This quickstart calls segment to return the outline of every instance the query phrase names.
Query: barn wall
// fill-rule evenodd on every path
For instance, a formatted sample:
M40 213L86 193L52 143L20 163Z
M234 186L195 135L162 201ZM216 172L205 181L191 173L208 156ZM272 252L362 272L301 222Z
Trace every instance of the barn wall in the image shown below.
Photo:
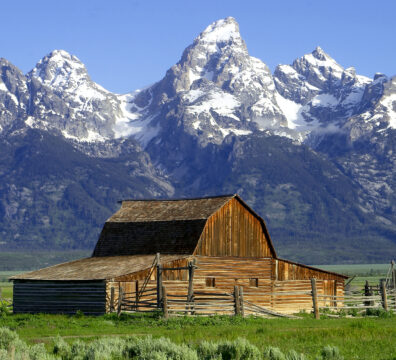
M342 276L329 272L322 270L312 268L304 265L291 262L291 261L279 259L273 259L273 267L274 279L282 281L285 280L298 280L309 279L313 278L327 280L337 280L343 283L344 279Z
M195 251L193 255L214 256L258 257L270 257L272 255L268 240L265 236L260 221L240 203L237 199L233 198L219 210L208 219Z
M88 314L96 315L105 313L106 295L106 284L102 281L78 281L73 282L63 281L42 281L14 280L13 303L13 309L14 313L54 313L75 314L77 310L81 310L83 313Z
M111 288L114 288L114 303L118 302L119 293L121 286L125 294L134 293L143 286L145 280L150 273L150 269L118 277L107 282L106 287L107 298L106 307L106 312L110 311ZM181 291L187 293L188 283L188 270L167 270L163 272L163 282L164 286L171 285L170 288L175 289L176 292ZM160 264L166 268L174 268L187 267L192 258L185 258L177 260ZM146 289L152 289L157 287L157 272L154 270L146 287Z
M304 267L304 266L270 258L211 257L207 256L194 256L197 267L194 273L193 291L212 290L217 289L232 295L235 284L243 287L245 300L276 311L286 313L293 313L303 310L310 311L312 307L311 286L310 278L315 277L317 281L317 290L319 295L334 295L336 290L338 295L342 295L344 290L344 279L329 273ZM166 287L169 295L182 295L187 297L188 281L188 270L173 270L163 272L163 283ZM135 292L137 281L140 288L149 271L144 271L115 279L107 284L108 300L110 296L111 287L115 287L115 303L118 299L118 289L122 285L124 292L130 293ZM166 267L186 267L193 257L162 264ZM156 274L154 270L146 289L157 289ZM324 298L323 302L328 304L332 300ZM156 296L152 295L150 299L155 302ZM292 294L299 291L301 294Z

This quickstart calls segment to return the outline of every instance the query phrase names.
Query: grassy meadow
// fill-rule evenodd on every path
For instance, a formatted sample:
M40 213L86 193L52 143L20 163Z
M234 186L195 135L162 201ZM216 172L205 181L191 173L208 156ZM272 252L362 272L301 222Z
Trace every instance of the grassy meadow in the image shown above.
M165 320L152 315L122 315L119 319L114 314L97 317L53 315L10 315L0 318L0 328L4 326L14 330L19 334L20 338L30 344L44 343L50 352L53 347L54 339L59 335L68 343L72 343L79 339L85 342L90 342L99 338L123 337L132 335L141 336L151 335L155 338L165 337L177 344L187 344L191 346L197 346L204 341L220 342L226 340L245 339L262 351L269 346L277 347L286 354L292 350L306 355L308 359L315 359L324 347L329 345L337 347L344 359L396 359L396 347L394 341L396 337L396 318L388 316L358 319L348 318L315 320L308 314L297 320L285 319L271 319L230 317L172 318Z
M324 315L320 320L314 320L311 314L301 314L301 319L273 319L229 317L202 317L198 318L178 317L167 320L162 319L159 314L122 314L120 318L113 314L96 317L86 316L79 314L73 316L40 314L36 315L18 315L0 313L0 331L3 326L15 332L28 347L43 343L46 351L51 354L58 348L59 336L70 346L79 348L90 347L102 347L105 341L112 343L125 342L123 346L133 340L126 338L130 336L138 337L150 344L154 341L165 342L159 338L168 338L170 342L167 346L178 346L182 345L196 353L209 341L218 344L213 346L217 349L235 346L241 346L239 338L246 339L250 345L263 355L271 347L279 348L281 353L265 357L235 357L227 355L208 357L201 354L200 359L276 359L282 360L337 359L378 359L387 360L396 359L396 317L391 313L383 313L376 317L327 319ZM361 265L322 265L321 268L350 275L358 275L352 282L353 286L361 286L367 278L373 285L386 275L389 265L385 264ZM0 275L0 287L5 298L12 298L12 284L6 280L18 271L2 271ZM168 355L164 357L150 357L151 355L130 358L143 359L187 359L187 355ZM340 355L323 355L323 349L327 346L339 348ZM109 359L113 357L94 357L81 357L81 359ZM154 340L145 340L147 336L152 336ZM70 348L71 353L78 350ZM65 355L62 359L70 358ZM114 357L120 359L125 357Z

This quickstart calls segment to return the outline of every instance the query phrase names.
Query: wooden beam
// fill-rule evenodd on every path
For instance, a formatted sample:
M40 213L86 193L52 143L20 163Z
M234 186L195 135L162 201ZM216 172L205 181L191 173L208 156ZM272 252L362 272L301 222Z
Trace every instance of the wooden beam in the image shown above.
M117 314L119 316L120 316L122 308L123 293L123 289L120 285L119 292L118 303Z
M234 288L234 293L235 311L235 315L239 315L240 313L240 307L239 290L239 286L235 285Z
M320 319L319 308L318 304L317 291L316 280L315 278L311 278L312 295L312 299L314 315L315 319Z
M114 304L115 296L115 291L114 287L111 287L110 300L110 310L108 311L113 312L115 308Z
M385 311L388 311L387 292L386 291L386 282L387 281L383 280L381 282L381 291L383 307Z
M165 286L162 286L163 304L163 308L164 318L167 319L168 319L169 315L168 311L168 307L167 292Z
M244 301L243 292L243 288L242 285L239 289L240 306L240 312L242 317L244 317L245 314L244 309Z

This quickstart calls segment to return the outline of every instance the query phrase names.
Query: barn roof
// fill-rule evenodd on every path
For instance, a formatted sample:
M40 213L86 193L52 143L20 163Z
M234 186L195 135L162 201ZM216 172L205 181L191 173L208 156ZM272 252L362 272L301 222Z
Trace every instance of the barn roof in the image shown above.
M120 209L108 219L104 226L92 256L140 255L160 253L171 254L193 254L205 225L207 219L229 201L238 195L224 195L220 196L188 199L160 200L124 200Z
M122 201L122 207L112 216L106 222L139 222L176 221L191 220L206 219L219 209L236 195L224 195L221 196L198 198L166 200L126 200Z
M60 264L45 268L39 270L13 276L9 280L48 280L71 281L76 280L80 281L89 280L105 280L110 279L148 269L152 266L154 259L153 255L136 255L134 256L93 257L82 259ZM166 263L175 260L184 258L187 256L167 255L161 255L161 263Z

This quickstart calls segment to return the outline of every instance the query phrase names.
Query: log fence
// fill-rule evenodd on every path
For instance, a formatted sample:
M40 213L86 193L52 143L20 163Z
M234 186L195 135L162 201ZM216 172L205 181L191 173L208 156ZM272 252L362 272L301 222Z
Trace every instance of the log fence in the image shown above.
M387 289L385 280L380 282L379 286L369 286L367 281L363 291L349 291L342 295L315 295L314 282L312 287L313 311L315 318L319 319L322 314L330 317L351 316L358 316L366 313L366 315L375 314L375 310L384 310L382 311L396 310L396 289ZM315 308L315 300L317 305Z

